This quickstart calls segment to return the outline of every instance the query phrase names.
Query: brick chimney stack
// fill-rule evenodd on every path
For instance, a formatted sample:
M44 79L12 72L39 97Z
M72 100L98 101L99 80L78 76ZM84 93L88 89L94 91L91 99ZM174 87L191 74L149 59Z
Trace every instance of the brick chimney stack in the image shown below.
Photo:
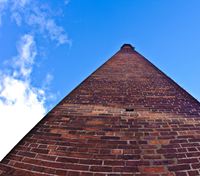
M131 44L124 44L118 52L114 55L104 64L93 73L68 95L39 122L13 149L0 163L0 175L9 176L49 176L53 175L74 176L186 176L193 176L200 175L200 107L200 103L139 53L135 49Z

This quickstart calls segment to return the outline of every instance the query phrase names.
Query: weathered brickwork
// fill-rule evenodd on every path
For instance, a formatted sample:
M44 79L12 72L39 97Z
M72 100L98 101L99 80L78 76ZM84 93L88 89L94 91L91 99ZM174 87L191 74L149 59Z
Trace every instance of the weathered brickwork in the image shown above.
M190 95L138 53L129 45L126 45L109 60L82 83L56 106L42 121L38 123L0 163L0 175L9 176L46 176L50 175L83 176L183 176L195 176L200 175L200 103Z

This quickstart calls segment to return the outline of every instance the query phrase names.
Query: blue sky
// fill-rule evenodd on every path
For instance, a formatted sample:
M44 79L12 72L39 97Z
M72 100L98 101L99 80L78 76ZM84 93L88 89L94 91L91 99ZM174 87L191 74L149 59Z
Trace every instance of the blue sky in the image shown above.
M142 54L190 93L200 101L200 10L200 0L193 0L189 2L185 0L135 0L63 0L45 0L41 1L37 0L0 0L0 114L0 140L4 145L1 150L0 155L0 160L43 116L84 79L98 67L118 51L123 43L130 43L135 46L136 50Z

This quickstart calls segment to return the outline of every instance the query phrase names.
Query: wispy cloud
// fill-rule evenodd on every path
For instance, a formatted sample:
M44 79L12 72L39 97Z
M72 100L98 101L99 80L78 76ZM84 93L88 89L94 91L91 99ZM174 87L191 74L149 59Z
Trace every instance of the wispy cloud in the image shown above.
M0 0L0 12L2 12L6 9L8 9L10 13L11 18L19 27L22 25L26 25L31 28L32 32L34 33L41 34L46 37L52 40L57 42L58 45L63 44L71 44L71 40L69 38L67 34L62 26L58 25L54 18L55 14L55 11L52 11L50 7L46 4L39 3L39 1L35 0ZM65 0L64 3L66 3Z
M69 4L70 0L64 0L64 4L67 5Z
M14 64L13 65L15 69L14 76L21 76L26 78L29 77L32 70L32 65L34 64L34 60L37 54L35 42L32 35L26 34L21 39L18 45L18 51L19 55L13 59Z
M7 0L0 0L0 26L2 23L2 16L4 12L5 6L6 8Z

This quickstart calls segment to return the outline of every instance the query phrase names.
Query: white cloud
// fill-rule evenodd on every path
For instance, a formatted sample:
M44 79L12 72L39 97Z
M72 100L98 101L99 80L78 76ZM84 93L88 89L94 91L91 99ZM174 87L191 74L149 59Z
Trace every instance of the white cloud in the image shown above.
M0 25L2 25L1 20L4 14L7 14L14 23L20 28L28 30L28 34L23 35L17 45L18 55L9 60L3 62L8 64L5 69L0 71L0 140L3 145L1 145L0 156L0 160L4 157L31 128L43 117L46 112L45 104L49 103L49 100L56 98L55 94L49 94L49 85L53 78L51 74L46 74L46 79L42 82L40 87L35 87L32 83L32 72L34 65L36 62L38 43L36 47L35 37L37 37L52 41L58 45L65 44L72 44L63 27L58 24L55 17L57 12L53 10L47 5L38 0L0 0ZM8 66L9 63L12 66Z
M10 151L17 143L44 115L46 111L45 106L46 95L44 89L37 88L31 85L31 76L30 76L34 62L34 60L37 54L34 39L32 35L26 34L20 39L18 50L19 54L14 58L13 67L16 67L8 74L0 72L0 116L1 120L0 127L0 139L2 143L0 153L0 160L4 157L6 153Z

